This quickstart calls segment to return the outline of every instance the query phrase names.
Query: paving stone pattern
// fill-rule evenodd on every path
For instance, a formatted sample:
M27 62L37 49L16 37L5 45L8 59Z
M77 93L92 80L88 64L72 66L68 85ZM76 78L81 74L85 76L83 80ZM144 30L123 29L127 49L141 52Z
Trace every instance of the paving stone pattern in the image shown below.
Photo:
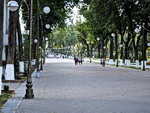
M35 78L33 87L34 91L35 99L23 99L19 106L15 111L17 113L150 113L150 72L148 71L142 72L144 71L124 68L111 66L106 65L105 68L98 64L83 63L83 65L74 65L74 62L72 60L62 59L54 59L50 58L46 59L46 63L42 72L41 78Z

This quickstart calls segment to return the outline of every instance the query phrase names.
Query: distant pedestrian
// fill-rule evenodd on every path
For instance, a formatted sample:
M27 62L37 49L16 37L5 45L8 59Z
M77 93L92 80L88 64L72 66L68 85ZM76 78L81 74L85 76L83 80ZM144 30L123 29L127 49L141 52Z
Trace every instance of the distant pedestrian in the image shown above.
M82 66L83 59L81 57L81 64Z
M83 65L82 64L82 58L80 56L78 59L79 64Z
M76 65L78 65L78 58L74 58L75 64Z
M105 67L105 57L104 59L103 57L102 62L103 67Z

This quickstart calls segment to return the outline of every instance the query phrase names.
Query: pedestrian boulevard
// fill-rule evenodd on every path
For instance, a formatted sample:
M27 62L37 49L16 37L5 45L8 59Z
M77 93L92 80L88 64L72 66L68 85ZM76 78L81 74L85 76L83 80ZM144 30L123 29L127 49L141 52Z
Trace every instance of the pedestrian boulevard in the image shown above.
M41 78L35 78L35 75L33 73L33 87L35 98L33 99L25 99L21 97L16 98L22 98L15 109L11 109L10 113L68 113L150 113L150 72L148 71L135 70L126 68L111 66L107 65L104 67L99 64L90 63L86 62L83 62L83 65L75 65L73 60L66 59L47 58L44 67ZM22 88L26 86L23 84Z

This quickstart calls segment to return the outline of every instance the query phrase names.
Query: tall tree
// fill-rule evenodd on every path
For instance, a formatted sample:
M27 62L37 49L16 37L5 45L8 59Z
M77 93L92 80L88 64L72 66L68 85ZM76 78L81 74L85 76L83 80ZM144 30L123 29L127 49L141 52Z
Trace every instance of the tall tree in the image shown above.
M2 53L3 49L3 19L4 9L3 11L4 7L4 0L1 0L0 3L0 95L1 95L2 81L2 71L3 73L2 68L2 55L3 51Z
M0 3L0 68L2 65L2 58L3 44L3 21L4 9L3 11L4 7L4 0L1 0ZM1 71L0 73L2 73Z
M5 79L8 80L12 80L16 79L13 77L15 77L14 68L14 57L15 53L16 39L16 29L17 21L16 23L17 15L17 11L9 11L9 33L8 37L9 41L8 44L9 42L8 47L8 52L7 59L6 72Z

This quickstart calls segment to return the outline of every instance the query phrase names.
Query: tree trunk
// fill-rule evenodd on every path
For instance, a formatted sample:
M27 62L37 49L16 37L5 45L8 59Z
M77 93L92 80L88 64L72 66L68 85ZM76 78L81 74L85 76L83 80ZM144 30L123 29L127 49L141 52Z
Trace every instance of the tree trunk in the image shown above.
M2 60L3 46L3 18L4 12L3 14L4 10L4 1L2 0L0 0L0 94L1 96L2 84L2 75L3 71L2 66Z
M121 35L121 48L120 59L123 59L124 55L123 54L123 35Z
M125 59L128 59L129 55L128 54L128 45L129 44L125 43Z
M8 49L7 64L14 64L14 57L15 49L16 35L16 14L18 13L10 11L9 22L9 33L8 38L9 40Z
M138 60L138 46L136 46L134 50L135 58L135 60Z
M117 68L118 66L118 35L116 33L115 38L115 48L116 46L115 51L116 51L115 58L117 62L116 63Z
M113 39L111 39L110 42L110 59L113 59L115 57L113 56L114 44Z
M102 50L102 54L101 58L105 58L105 50L104 45L105 47L104 43L104 39L103 38L101 44L103 45L101 46Z
M3 51L2 53L3 49L3 18L4 12L3 14L4 10L4 0L0 0L0 66L2 66L2 55Z
M143 48L142 49L142 60L146 61L145 60L147 59L146 56L147 42L146 44L147 40L147 32L144 28L143 30L143 34L142 41ZM146 25L145 24L145 26L146 26Z
M98 45L98 58L100 58L100 42Z
M23 61L23 55L24 57L23 52L22 41L22 37L20 25L19 16L19 12L17 15L17 27L18 37L19 51L19 61Z
M14 59L15 51L16 37L16 20L17 14L16 10L15 12L10 11L9 20L9 32L8 37L9 41L8 45L8 49L7 62L6 66L5 79L8 80L12 80L16 79L13 77L15 77L14 68Z
M87 57L90 57L90 51L88 43L87 46Z
M132 34L128 33L127 40L125 43L125 59L129 59L129 50L131 38L131 35Z

